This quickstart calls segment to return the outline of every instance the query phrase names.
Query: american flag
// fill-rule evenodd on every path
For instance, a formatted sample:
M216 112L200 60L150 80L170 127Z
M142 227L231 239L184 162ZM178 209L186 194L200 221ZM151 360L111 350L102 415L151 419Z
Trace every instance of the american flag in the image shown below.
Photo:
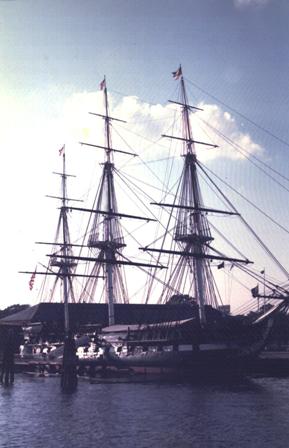
M63 145L59 150L59 156L60 156L64 153L65 149L65 145Z
M173 72L172 73L174 79L177 80L182 76L182 70L181 66L180 66L177 71Z
M100 86L100 90L102 90L106 87L106 83L105 78L101 81Z
M32 290L33 288L36 275L36 268L34 272L33 272L29 281L29 289Z

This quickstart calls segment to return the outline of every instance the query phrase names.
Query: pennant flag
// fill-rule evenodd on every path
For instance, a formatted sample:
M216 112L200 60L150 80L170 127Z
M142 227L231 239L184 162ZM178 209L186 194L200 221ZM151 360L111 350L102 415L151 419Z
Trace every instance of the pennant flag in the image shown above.
M100 90L104 90L106 86L106 84L105 77L101 82L99 88L100 86Z
M225 267L225 265L223 261L222 263L221 263L216 267L219 269L221 269Z
M177 71L173 72L172 73L174 79L177 80L182 76L182 71L181 66L180 66Z
M251 289L251 293L253 297L257 297L259 294L259 287L257 284L257 286Z
M63 145L62 148L59 149L59 156L60 156L64 153L65 149L65 145Z
M32 290L34 286L34 283L36 275L36 268L34 272L34 274L33 272L29 281L29 289Z

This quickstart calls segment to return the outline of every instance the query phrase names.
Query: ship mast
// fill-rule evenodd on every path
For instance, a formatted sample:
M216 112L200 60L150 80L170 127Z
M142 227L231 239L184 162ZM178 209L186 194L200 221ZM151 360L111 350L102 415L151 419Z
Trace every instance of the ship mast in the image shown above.
M181 102L180 102L182 117L182 136L178 138L182 141L184 162L184 166L182 182L180 190L180 197L178 205L174 239L182 248L185 253L190 253L194 254L192 261L193 267L193 277L194 297L197 301L199 305L200 315L200 319L203 324L206 320L205 309L206 299L205 295L207 282L206 275L204 264L209 262L203 257L206 253L206 245L213 239L210 232L207 220L204 213L201 209L203 208L200 189L197 172L197 159L195 147L195 141L193 138L189 114L193 107L188 104L186 89L181 67L175 77L180 78L181 94ZM204 144L204 142L197 142Z
M195 300L199 306L199 313L201 325L206 323L206 305L218 307L218 295L210 264L212 260L232 261L242 263L249 263L248 260L235 259L209 253L213 250L210 245L213 240L206 215L210 212L232 215L237 213L207 208L203 204L197 170L198 165L195 144L213 147L218 147L210 143L194 140L190 120L190 112L202 109L189 105L181 65L178 70L173 73L174 78L180 81L180 101L169 101L181 107L182 127L180 136L162 135L168 138L180 141L182 145L182 156L184 160L184 166L177 190L178 194L173 204L163 203L152 203L164 207L168 207L175 211L175 223L173 236L174 247L166 250L164 246L160 249L148 247L142 249L151 252L164 253L170 255L171 268L165 280L165 285L161 294L160 302L169 302L173 290L177 296L187 297Z
M72 256L72 248L68 223L68 200L72 201L67 196L67 176L73 176L66 173L66 164L65 147L64 145L60 151L60 155L62 155L62 173L54 173L61 176L61 191L62 193L60 198L61 202L60 214L55 242L57 247L55 252L51 256L48 272L50 268L57 267L59 268L53 290L54 293L56 283L60 277L62 279L63 287L64 318L64 325L66 337L69 333L69 319L68 302L75 302L72 281L73 272L76 266L76 262L69 257ZM60 232L61 234L61 242L58 241Z
M64 306L64 316L65 330L65 334L68 338L69 332L69 312L68 308L69 298L69 281L70 283L70 289L72 292L72 286L70 274L70 270L76 265L67 258L70 252L68 248L69 237L67 215L67 201L66 178L65 154L64 150L62 155L63 159L63 163L62 184L62 205L61 209L62 225L62 232L63 242L62 251L64 258L61 262L61 272L63 280Z
M117 203L114 185L113 170L114 172L113 153L111 134L111 120L123 121L110 117L106 81L105 77L101 84L101 88L104 94L104 103L105 115L95 114L100 116L104 119L105 131L105 145L102 147L105 151L105 160L103 164L103 170L96 210L100 210L104 213L103 215L96 213L93 222L88 241L88 247L95 251L97 256L93 271L98 276L101 264L105 272L105 291L106 301L108 305L108 317L109 325L115 324L114 303L118 300L127 301L127 293L124 275L121 271L121 267L116 262L118 257L118 253L125 247L124 241L119 221ZM82 299L83 301L87 295L94 296L96 288L97 280L89 280L83 290Z
M60 200L61 204L55 239L53 243L47 242L37 242L37 244L44 244L52 247L51 254L48 255L50 259L47 267L45 271L37 271L37 275L44 275L44 281L41 290L41 294L47 302L46 294L49 295L49 302L53 301L57 285L61 279L63 290L62 302L64 303L64 326L66 337L69 333L69 320L68 303L75 302L75 298L73 288L72 279L75 275L74 271L76 266L76 262L72 252L72 246L71 242L67 215L69 210L68 201L77 201L79 200L67 198L67 177L75 177L66 173L65 145L58 151L62 158L62 172L54 172L61 177L61 196L55 196L47 195L47 197ZM48 280L51 276L55 277L53 285L51 289L48 294L48 289L49 284ZM31 272L22 272L26 274Z
M189 218L188 226L183 227L183 213L179 210L177 221L175 236L175 240L183 243L185 250L193 250L196 254L200 255L204 254L204 245L212 239L208 227L204 221L203 215L199 210L201 206L200 190L198 180L196 168L196 154L191 128L189 117L189 109L183 75L181 75L181 88L183 105L182 112L184 127L184 154L185 158L184 181L181 192L180 205L184 206L189 205L194 207L194 211ZM204 287L203 257L194 257L194 274L195 278L194 285L195 293L194 295L198 300L200 307L200 314L201 322L205 322L204 304L205 306ZM191 181L187 188L186 184L187 178Z
M104 81L105 119L106 155L106 161L104 165L104 184L107 190L107 204L105 210L111 213L115 213L117 210L116 200L114 192L113 169L114 166L111 160L111 154L112 150L111 145L111 136L110 127L111 119L109 116L108 99L106 83L106 79L104 77ZM117 218L108 216L104 223L104 240L105 244L102 246L104 254L106 260L116 259L116 251L124 246L123 239L120 228L115 222ZM110 263L106 263L106 273L107 275L106 280L108 311L109 325L113 325L115 322L114 309L114 286L113 271L118 267ZM96 247L92 236L89 241L89 245L92 247Z
M137 154L117 149L112 147L111 128L112 121L125 122L117 118L110 117L106 81L105 77L100 86L104 94L104 103L105 115L89 112L104 119L105 131L105 142L104 146L83 142L79 143L89 146L105 150L105 159L97 197L93 209L88 209L73 207L69 209L89 212L94 216L90 230L87 245L91 250L93 255L87 257L83 256L75 257L79 261L91 262L93 266L90 273L89 278L83 288L80 300L81 302L92 301L96 299L96 294L99 290L99 281L101 269L103 268L105 285L105 300L108 305L108 317L109 325L115 325L114 303L128 303L128 296L123 266L129 266L163 268L163 266L144 263L133 262L124 257L122 253L125 246L123 234L120 222L120 218L143 220L147 222L151 221L155 221L155 219L118 212L117 200L114 183L114 173L116 170L113 160L113 153L120 153L135 157Z

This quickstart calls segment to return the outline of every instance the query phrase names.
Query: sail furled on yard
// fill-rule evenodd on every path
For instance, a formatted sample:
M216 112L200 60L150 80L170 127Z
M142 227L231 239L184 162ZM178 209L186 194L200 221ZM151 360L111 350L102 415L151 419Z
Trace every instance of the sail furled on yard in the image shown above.
M162 135L168 138L179 141L182 149L181 153L183 160L183 169L176 189L178 193L173 204L157 204L171 209L171 216L174 220L173 239L172 244L168 250L164 250L165 242L159 252L165 252L169 257L169 266L158 303L168 303L172 298L181 297L186 297L198 303L200 310L201 320L205 321L205 305L218 306L218 294L210 266L209 245L213 239L211 234L207 217L207 210L203 204L197 170L197 157L195 147L196 143L203 145L214 146L209 143L201 142L194 140L190 122L190 113L195 107L189 105L187 97L181 66L173 75L175 80L180 80L180 101L170 101L181 108L181 130L180 135Z
M121 257L121 253L125 245L118 211L117 200L114 183L114 169L112 141L110 128L112 119L109 115L109 109L106 82L105 77L101 84L101 89L104 93L104 100L105 114L101 116L104 120L105 134L105 146L101 147L105 150L105 159L97 197L95 201L95 212L92 219L87 244L95 260L92 264L91 272L91 276L86 282L82 291L80 301L91 302L95 302L100 301L101 296L105 295L105 302L109 304L110 322L114 321L113 312L113 303L127 303L128 297L126 283L123 268L118 262Z
M61 288L66 289L67 301L73 303L76 301L73 285L73 279L76 267L76 262L72 259L73 253L68 217L68 205L73 199L68 198L67 191L67 177L75 177L66 173L66 165L65 144L59 150L59 154L62 158L62 163L63 167L61 173L54 173L61 177L61 197L47 196L52 198L61 200L61 205L54 241L51 245L51 253L49 256L49 262L46 270L43 281L40 291L40 301L45 302L53 302L61 300L62 294Z

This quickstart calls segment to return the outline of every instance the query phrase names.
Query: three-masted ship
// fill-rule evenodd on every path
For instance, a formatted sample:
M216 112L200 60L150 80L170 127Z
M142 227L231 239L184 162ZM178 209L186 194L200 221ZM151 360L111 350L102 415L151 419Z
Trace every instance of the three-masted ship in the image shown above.
M196 147L217 147L211 143L194 139L190 116L192 112L201 112L200 108L189 104L182 67L172 74L180 84L180 99L169 102L179 109L181 123L179 135L161 135L166 139L179 143L183 167L173 196L159 202L153 201L149 204L167 212L166 224L162 223L162 234L155 239L154 243L138 248L150 257L150 261L137 262L128 258L124 253L126 246L121 220L157 221L150 217L133 214L118 209L117 194L114 179L115 171L114 154L119 153L125 156L134 157L135 153L117 149L112 144L111 124L123 121L110 115L106 78L101 84L104 100L104 114L94 114L104 121L104 144L80 142L104 152L103 168L97 195L92 208L75 207L68 203L66 188L65 157L63 161L63 188L61 212L62 232L62 242L58 243L51 257L49 269L53 275L53 268L58 268L57 277L64 281L64 301L66 305L65 326L67 335L69 331L68 301L84 303L99 301L102 297L108 308L108 324L94 340L93 362L97 364L101 352L101 366L121 368L129 367L140 371L181 370L199 370L211 366L217 368L233 365L259 353L266 343L275 313L287 307L288 294L286 289L268 285L272 292L266 297L278 300L265 314L250 319L231 316L223 309L212 270L212 261L223 267L225 262L238 267L250 265L251 261L245 257L238 258L227 256L215 248L208 217L211 213L215 215L239 215L232 203L218 190L227 209L208 208L203 201L199 179L199 171L206 175L197 157ZM115 314L115 303L132 303L123 267L139 267L147 277L145 303L177 304L190 306L191 314L189 318L181 320L172 318L151 324L144 319L132 325L126 323L118 324ZM72 249L81 247L71 243L67 222L67 211L84 212L89 214L87 240L77 255L72 254ZM79 296L75 297L73 282L77 275L84 280ZM80 264L86 266L85 271L79 271Z
M248 265L252 262L245 258L234 258L226 256L213 247L213 239L208 218L208 214L234 215L238 214L237 210L227 201L228 208L224 210L209 208L203 203L198 174L198 170L202 169L197 157L196 146L216 147L216 145L195 139L191 127L190 114L201 109L189 105L182 68L173 73L174 78L180 82L180 101L169 101L181 110L181 135L162 135L162 137L178 141L181 146L181 156L183 160L182 174L176 189L177 193L172 202L153 202L152 205L168 210L168 224L164 231L162 240L158 247L148 245L140 249L152 255L157 265L149 267L151 281L147 291L147 299L161 303L189 303L191 307L191 318L187 319L149 324L145 321L134 325L115 325L113 317L113 294L110 294L116 282L116 273L113 281L111 266L117 273L116 266L123 262L115 256L123 246L123 240L117 223L122 214L117 214L109 155L111 151L109 125L111 118L105 113L107 144L106 149L108 158L104 169L101 192L105 181L107 195L105 201L100 194L97 215L101 214L101 204L107 204L107 208L102 216L108 216L108 227L105 232L104 240L95 244L100 249L98 259L106 263L109 315L109 326L103 329L99 342L100 346L104 347L105 358L108 365L132 367L142 371L153 370L200 369L209 365L222 368L256 355L261 351L268 337L275 313L288 305L284 290L272 298L280 299L265 315L246 320L228 315L220 305L216 283L213 276L211 266L212 261L217 262L222 266L226 262L235 266ZM159 297L155 297L154 283L158 277L157 271L165 265L166 271ZM107 90L105 85L104 92L107 112ZM167 264L162 262L162 256L166 256ZM114 231L110 218L114 218Z

